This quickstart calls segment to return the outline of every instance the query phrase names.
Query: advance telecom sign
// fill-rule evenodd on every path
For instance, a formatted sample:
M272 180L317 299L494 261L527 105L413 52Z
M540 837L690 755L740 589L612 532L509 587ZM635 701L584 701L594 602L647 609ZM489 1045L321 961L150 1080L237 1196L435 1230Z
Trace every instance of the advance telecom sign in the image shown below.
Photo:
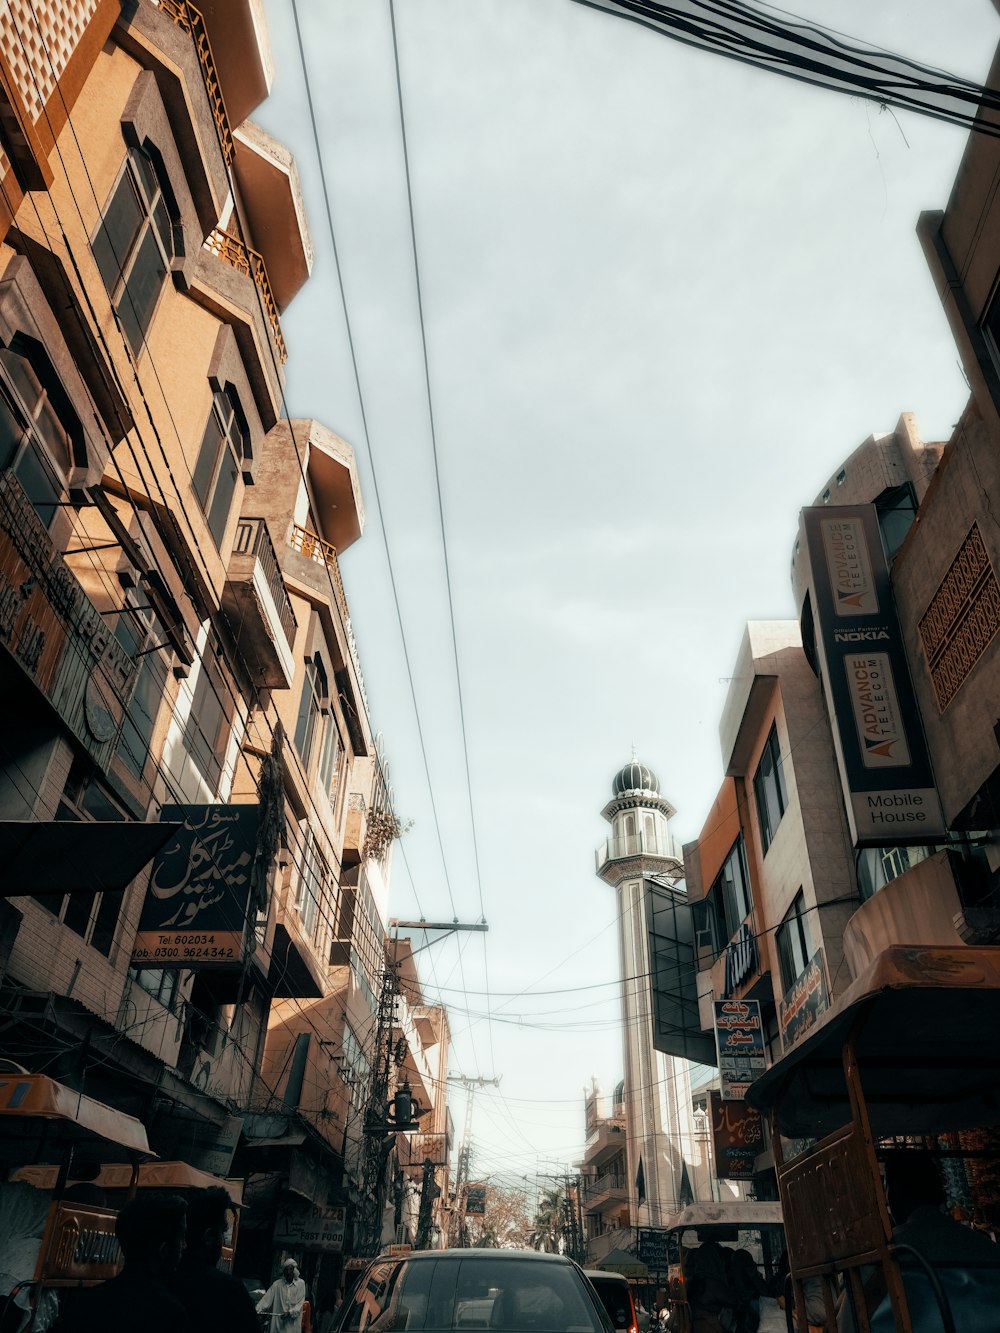
M816 650L830 715L835 719L834 740L852 834L856 846L885 845L932 841L946 831L904 650L874 506L845 507L815 507L802 510L803 544L808 555Z

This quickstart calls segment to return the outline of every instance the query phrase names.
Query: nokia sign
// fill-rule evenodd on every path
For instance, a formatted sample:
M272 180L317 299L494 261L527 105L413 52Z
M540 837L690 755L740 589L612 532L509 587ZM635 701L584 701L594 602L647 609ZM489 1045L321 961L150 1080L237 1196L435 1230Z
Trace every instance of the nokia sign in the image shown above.
M893 602L890 581L874 506L814 507L802 510L803 548L808 561L807 576L816 633L816 656L834 729L834 741L852 835L857 846L934 841L946 832Z

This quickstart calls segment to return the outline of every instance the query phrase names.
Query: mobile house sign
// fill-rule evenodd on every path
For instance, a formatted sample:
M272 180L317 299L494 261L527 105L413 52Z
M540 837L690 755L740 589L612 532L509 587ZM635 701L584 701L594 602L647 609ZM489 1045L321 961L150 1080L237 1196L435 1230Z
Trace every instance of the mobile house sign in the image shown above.
M834 743L854 845L872 846L933 841L946 831L892 597L889 575L873 505L845 507L815 507L802 510L803 543L809 562L809 580L815 629L815 653L831 718L835 720Z

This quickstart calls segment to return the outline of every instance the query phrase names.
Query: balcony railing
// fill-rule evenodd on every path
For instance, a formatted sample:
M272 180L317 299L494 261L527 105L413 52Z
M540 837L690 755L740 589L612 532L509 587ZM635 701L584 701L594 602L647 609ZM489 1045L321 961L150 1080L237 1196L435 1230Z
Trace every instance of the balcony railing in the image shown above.
M331 544L310 530L297 524L293 524L290 540L290 545L317 564L324 565L330 572L342 617L346 622L349 618L347 602L338 563L336 548Z
M159 0L159 8L179 26L191 34L202 72L206 92L212 111L221 147L227 167L232 165L235 152L233 136L225 106L223 93L203 16L199 10L188 0Z
M280 360L283 365L287 358L287 348L282 334L278 309L272 291L263 256L238 237L222 228L215 228L206 240L204 248L217 257L222 259L239 272L253 279L257 287L268 318Z
M293 645L297 623L285 588L277 558L265 521L261 518L241 518L238 525L232 554L244 554L254 556L259 564L267 586L272 595L279 617L280 623L289 646Z
M680 860L676 843L669 835L648 837L644 832L609 839L595 854L598 871L610 861L642 856L654 856Z
M610 1195L615 1192L625 1192L627 1188L627 1181L624 1175L609 1173L584 1182L583 1200L586 1204Z
M330 572L354 667L363 704L367 713L368 709L367 695L356 642L350 617L349 609L340 571L336 548L312 531L294 523L288 544L319 565L325 565Z

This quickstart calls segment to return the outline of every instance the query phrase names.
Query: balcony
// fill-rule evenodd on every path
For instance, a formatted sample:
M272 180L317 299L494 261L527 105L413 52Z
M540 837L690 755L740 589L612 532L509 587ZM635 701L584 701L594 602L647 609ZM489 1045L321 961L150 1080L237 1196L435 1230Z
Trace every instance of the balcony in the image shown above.
M965 943L955 922L962 923L962 904L948 852L941 851L918 863L877 891L854 912L843 931L844 955L853 978L863 975L881 953L895 945L960 948Z
M194 44L220 144L227 166L232 164L235 154L234 142L218 72L204 18L200 10L187 0L159 0L159 8L181 28L191 34Z
M312 268L313 250L296 165L289 150L255 123L247 121L235 132L235 174L251 238L263 252L278 310L284 310L308 279Z
M317 925L308 930L296 905L299 888L297 877L293 876L291 882L286 884L278 897L275 915L275 925L268 981L276 998L313 999L323 997L327 992L326 961L320 954L316 939ZM320 904L319 924L330 913L329 901Z
M670 836L649 838L642 832L631 835L626 835L609 839L595 853L597 873L600 873L610 862L642 857L652 857L680 861L677 845Z
M628 1187L626 1178L623 1174L611 1173L585 1181L583 1186L582 1201L584 1209L589 1213L599 1212L609 1206L615 1206L628 1203Z
M355 864L361 860L367 833L367 807L364 795L359 792L351 792L348 796L343 852L343 864Z
M240 648L258 684L271 688L288 689L296 671L292 649L296 630L296 620L282 578L274 548L264 518L242 517L238 524L222 599Z
M278 308L272 290L263 256L227 230L217 227L208 236L203 247L206 251L225 262L236 271L252 279L256 286L270 329L276 351L282 366L287 358L287 349L282 333Z
M359 692L366 711L368 711L367 695L356 641L351 623L349 609L340 571L336 548L309 529L293 522L289 538L289 545L314 563L326 567L333 587L358 685Z
M624 1118L620 1121L601 1121L588 1139L585 1150L585 1164L589 1167L599 1167L624 1150L626 1141L626 1128Z
M204 26L211 40L215 66L225 92L225 102L233 125L240 125L268 96L273 78L273 61L269 43L262 0L202 0L200 5Z

